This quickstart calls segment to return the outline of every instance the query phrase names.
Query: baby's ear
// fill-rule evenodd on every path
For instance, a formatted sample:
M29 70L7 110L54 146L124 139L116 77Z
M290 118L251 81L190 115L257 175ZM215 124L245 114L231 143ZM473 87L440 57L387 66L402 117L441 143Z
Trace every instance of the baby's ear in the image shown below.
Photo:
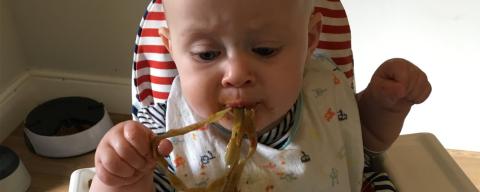
M308 52L310 56L316 48L318 43L322 28L322 14L319 12L315 12L317 13L314 13L310 16L308 28Z
M160 36L160 38L161 38L164 45L169 52L171 51L170 48L171 48L170 44L170 40L169 29L166 27L162 27L160 28L159 28L158 32Z

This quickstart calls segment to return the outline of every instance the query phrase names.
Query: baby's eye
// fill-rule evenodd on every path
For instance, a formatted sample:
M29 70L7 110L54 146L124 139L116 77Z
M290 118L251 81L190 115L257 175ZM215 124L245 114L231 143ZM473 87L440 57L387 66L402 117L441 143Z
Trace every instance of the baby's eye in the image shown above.
M275 48L263 47L255 47L257 48L253 48L252 51L257 54L261 56L266 57L272 56L277 53L277 50L279 50Z
M217 58L221 53L220 51L207 51L203 52L195 53L196 56L200 59L206 61L211 61Z

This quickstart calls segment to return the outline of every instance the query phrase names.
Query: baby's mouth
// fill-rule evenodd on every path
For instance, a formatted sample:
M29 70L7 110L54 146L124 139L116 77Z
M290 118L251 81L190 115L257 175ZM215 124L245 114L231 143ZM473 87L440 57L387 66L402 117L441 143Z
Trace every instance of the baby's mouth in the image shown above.
M253 102L237 101L232 101L234 102L229 102L226 104L224 105L228 108L239 108L254 109L258 104L258 102Z
M246 109L251 110L254 112L258 109L255 109L259 106L261 102L250 102L235 100L237 101L227 102L224 104L224 108L228 108L235 109L235 108L240 109ZM223 120L219 120L221 121L219 122L226 123L222 125L228 129L231 129L226 127L232 127L232 124L231 124L234 120L233 112L229 112L224 118Z

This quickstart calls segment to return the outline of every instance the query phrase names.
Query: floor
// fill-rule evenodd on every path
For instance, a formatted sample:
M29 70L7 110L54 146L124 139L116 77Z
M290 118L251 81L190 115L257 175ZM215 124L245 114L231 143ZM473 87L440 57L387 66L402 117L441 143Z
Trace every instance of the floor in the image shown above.
M93 167L94 151L77 157L54 159L42 157L34 154L26 148L23 135L23 127L20 126L1 144L9 147L18 154L32 177L32 182L28 192L64 192L68 191L69 178L71 173L75 170L80 168ZM480 152L473 152L457 150L448 150L451 155L474 184L480 191ZM130 118L130 115L115 114L111 114L110 117L116 123Z
M76 157L64 158L57 158L55 159L38 156L30 151L25 144L23 130L23 126L19 126L11 135L4 140L2 144L12 149L17 153L31 175L32 178L31 185L28 191L31 192L68 192L69 179L71 173L77 169L89 167L93 167L94 151ZM115 124L130 118L130 115L114 114L110 114L110 117Z

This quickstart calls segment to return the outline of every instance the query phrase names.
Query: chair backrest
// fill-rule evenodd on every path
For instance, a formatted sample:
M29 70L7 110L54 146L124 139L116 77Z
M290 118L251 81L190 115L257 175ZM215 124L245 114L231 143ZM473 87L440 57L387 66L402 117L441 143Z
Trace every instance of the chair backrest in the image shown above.
M166 22L163 5L161 0L152 0L148 6L146 12L143 17L137 34L132 75L132 91L133 113L141 107L152 105L156 103L165 103L168 97L173 79L178 73L175 65L168 51L163 45L162 41L158 33L158 28L167 26ZM315 52L329 55L332 59L351 81L352 88L354 84L353 69L353 58L351 48L351 42L350 29L346 13L340 0L317 0L315 7L315 12L321 12L323 16L323 20L322 32Z

